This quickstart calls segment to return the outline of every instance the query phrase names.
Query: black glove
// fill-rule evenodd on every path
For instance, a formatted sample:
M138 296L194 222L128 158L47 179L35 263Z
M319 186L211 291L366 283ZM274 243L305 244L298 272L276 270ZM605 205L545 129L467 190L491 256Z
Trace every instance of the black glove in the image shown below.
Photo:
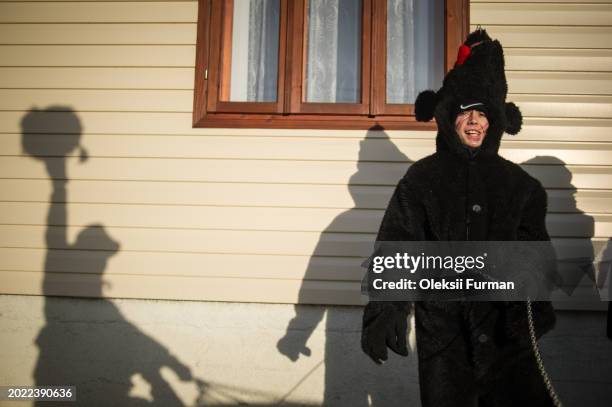
M402 356L408 356L406 340L407 326L407 319L409 310L409 306L405 303L383 302L371 302L365 306L364 310L361 343L362 349L375 363L380 364L387 359L387 346L396 353Z

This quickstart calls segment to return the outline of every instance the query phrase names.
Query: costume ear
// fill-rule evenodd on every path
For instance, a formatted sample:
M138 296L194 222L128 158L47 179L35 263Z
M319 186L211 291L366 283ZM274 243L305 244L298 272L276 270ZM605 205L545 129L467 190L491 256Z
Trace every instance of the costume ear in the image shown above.
M485 41L490 41L492 40L488 34L485 29L479 28L477 28L477 29L469 34L468 35L464 43L466 45L471 47L473 44L478 43Z
M505 132L511 135L516 135L521 130L522 124L522 115L518 107L514 103L510 102L505 104L506 126Z
M415 116L417 121L422 121L426 122L429 121L433 118L435 109L438 102L438 95L432 90L427 90L420 93L417 97L415 103Z

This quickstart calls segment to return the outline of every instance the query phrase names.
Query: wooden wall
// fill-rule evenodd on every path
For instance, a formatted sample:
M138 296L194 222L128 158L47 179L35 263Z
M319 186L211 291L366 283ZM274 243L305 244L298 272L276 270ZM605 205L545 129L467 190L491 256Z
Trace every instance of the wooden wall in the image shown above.
M28 1L0 2L0 292L5 293L262 302L360 304L361 259L367 256L392 189L409 163L434 152L434 133L414 131L373 132L357 131L230 129L191 129L194 75L197 1ZM549 1L517 2L471 1L471 24L483 26L505 46L510 99L522 107L526 127L516 138L506 137L501 154L522 164L547 187L550 201L549 229L559 247L581 247L582 254L602 249L612 234L612 18L611 2ZM49 170L66 166L66 196L53 196ZM79 147L63 153L76 139L65 130L76 128ZM24 139L40 153L37 158L23 150Z

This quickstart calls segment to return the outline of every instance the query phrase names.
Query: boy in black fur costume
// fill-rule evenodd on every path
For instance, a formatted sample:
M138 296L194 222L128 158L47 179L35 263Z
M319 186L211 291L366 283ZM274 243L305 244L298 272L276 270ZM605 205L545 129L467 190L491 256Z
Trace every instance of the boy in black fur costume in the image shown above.
M545 224L547 197L540 183L515 164L500 157L498 151L503 132L516 135L520 130L523 118L514 103L505 103L507 91L502 46L480 29L470 34L460 50L456 65L447 75L440 91L423 91L417 99L415 109L417 120L428 121L435 115L438 127L436 153L413 164L399 183L389 203L377 237L378 241L437 240L442 241L550 241ZM497 406L551 406L553 402L538 368L530 341L526 302L452 302L428 301L414 303L417 346L422 406L426 407ZM387 359L387 346L400 355L407 355L406 332L410 303L370 301L363 312L362 349L378 364ZM550 302L533 302L532 306L535 334L537 338L554 327L555 317Z

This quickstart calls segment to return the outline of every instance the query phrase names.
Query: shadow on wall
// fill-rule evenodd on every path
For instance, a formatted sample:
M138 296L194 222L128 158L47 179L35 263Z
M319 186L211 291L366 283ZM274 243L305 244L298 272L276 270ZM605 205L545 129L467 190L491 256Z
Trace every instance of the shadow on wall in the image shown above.
M568 406L578 405L607 406L612 398L612 353L610 343L605 334L606 317L601 312L565 311L559 314L556 328L541 339L541 349L546 368L563 403ZM577 309L597 303L601 300L595 284L595 273L594 264L598 265L595 253L607 252L610 258L610 247L605 248L606 244L594 246L592 240L594 233L594 219L578 208L576 198L577 189L572 183L572 175L562 160L552 156L538 156L521 164L545 185L553 186L548 192L549 215L557 213L572 214L572 221L568 224L558 224L548 227L550 235L570 237L557 240L556 250L559 260L559 268L562 279L562 293L572 296L566 304L572 309Z
M338 306L317 306L295 305L296 316L289 322L285 336L278 341L277 349L295 363L301 355L312 356L306 343L326 313L324 368L325 374L323 405L359 407L364 406L420 406L420 399L417 374L416 356L413 352L408 359L391 356L384 366L378 366L363 353L360 347L361 323L361 309L357 312ZM338 275L331 275L335 270L330 270L322 275L321 264L325 257L337 255L337 247L332 239L326 238L327 233L354 231L354 226L364 211L372 210L372 191L380 187L363 185L375 176L376 168L366 161L377 149L387 160L407 167L411 160L399 151L381 128L372 128L360 143L359 159L357 165L357 172L352 175L349 182L349 191L354 201L354 207L338 215L323 232L308 265L299 295L300 304L316 303L315 295L307 285L314 280L337 279ZM355 258L354 281L360 281L363 271L359 266L362 258ZM286 396L287 399L302 381L308 380L307 375ZM388 191L385 206L393 191ZM340 277L345 280L351 277Z
M566 300L575 307L582 308L600 300L595 284L594 263L596 249L593 245L592 239L594 235L594 219L578 208L576 200L577 189L572 183L572 175L562 160L552 156L538 156L522 163L529 170L537 167L541 173L532 171L534 176L546 185L550 185L555 189L548 192L548 216L562 214L561 216L573 216L570 222L548 224L548 231L551 236L562 236L567 238L557 240L556 248L561 279L561 290L570 297Z
M416 359L413 351L408 359L402 359L390 353L390 359L384 366L377 366L364 355L360 348L361 313L338 306L316 306L296 305L296 316L290 321L285 335L277 343L278 351L296 363L300 357L311 357L311 351L305 344L326 314L324 366L325 372L324 406L397 406L420 405ZM610 382L612 375L612 354L609 342L603 333L605 321L601 314L565 311L560 316L556 329L542 338L541 347L546 367L563 402L567 405L582 405L586 399L593 406L606 405L612 397ZM571 232L577 232L571 242L574 247L571 256L577 267L571 267L565 277L564 291L578 296L576 303L600 301L593 284L594 249L591 240L594 233L594 219L576 207L576 189L571 182L571 174L562 161L555 157L543 156L521 163L546 185L554 185L552 213L572 213ZM370 149L385 149L386 158L394 162L411 162L390 141L384 132L372 131L361 143L358 170L349 181L349 190L355 203L353 208L337 216L324 231L311 258L301 287L299 299L302 304L314 303L311 281L329 279L331 270L324 277L321 270L321 258L334 255L334 242L324 236L330 232L347 231L347 226L355 223L364 208L372 208L372 204L358 183L362 180L371 178L366 161ZM286 398L307 378L311 371L292 389L287 393ZM552 235L569 235L560 230L549 230ZM567 226L554 225L552 229Z
M612 238L609 238L606 247L602 251L597 263L598 267L598 286L602 290L607 290L608 307L607 316L607 327L606 332L609 339L612 340Z
M33 375L37 386L60 385L75 385L77 389L77 404L90 406L111 404L119 406L183 406L182 402L161 374L160 369L165 366L170 369L183 381L192 380L198 384L201 394L205 392L205 383L191 376L190 369L173 356L167 349L126 320L113 302L102 299L104 282L102 278L109 259L119 251L120 245L106 231L102 224L89 225L79 232L75 244L68 243L68 187L67 158L80 148L80 160L82 164L88 160L87 153L79 145L82 129L79 118L68 106L52 106L44 110L31 109L22 119L22 147L28 155L44 163L53 188L49 204L45 237L46 245L45 272L43 286L45 297L44 312L46 323L36 339L39 355ZM59 297L74 295L96 298L88 300ZM35 405L48 406L49 402L39 402ZM135 384L141 392L135 391Z

